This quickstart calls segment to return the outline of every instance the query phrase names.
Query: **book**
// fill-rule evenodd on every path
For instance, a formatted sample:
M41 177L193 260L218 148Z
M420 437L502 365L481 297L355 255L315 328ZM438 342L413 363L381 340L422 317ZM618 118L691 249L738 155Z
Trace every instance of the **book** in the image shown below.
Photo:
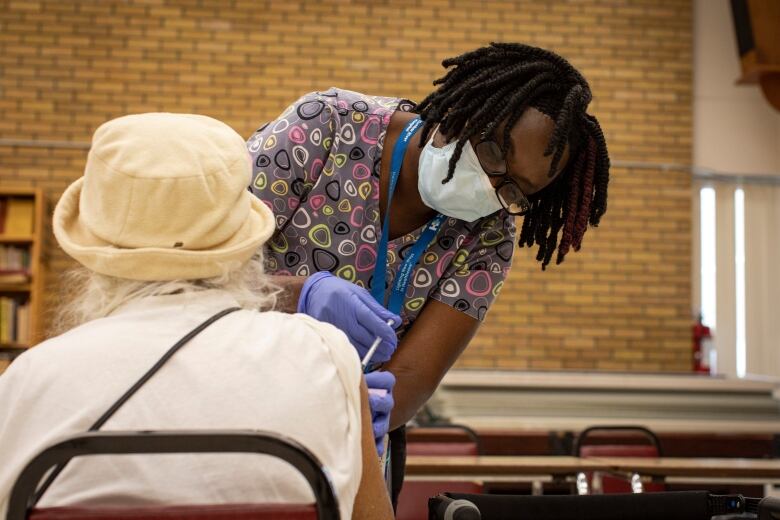
M10 299L8 306L9 306L9 342L16 342L18 332L17 325L17 309L18 305L16 300Z
M29 303L17 307L17 314L16 318L17 322L16 328L17 332L16 338L16 342L29 347L31 337L30 330L30 308Z
M30 198L14 197L10 197L6 199L5 210L5 219L3 231L3 235L14 236L29 236L33 234L34 226L34 199Z
M0 271L0 284L5 285L23 284L28 282L30 278L26 272L6 272Z
M4 234L5 225L6 205L6 198L0 198L0 235Z
M10 321L8 314L8 298L0 298L0 343L6 344L10 343L9 326Z
M0 283L24 283L30 280L30 256L28 248L12 246L0 246Z

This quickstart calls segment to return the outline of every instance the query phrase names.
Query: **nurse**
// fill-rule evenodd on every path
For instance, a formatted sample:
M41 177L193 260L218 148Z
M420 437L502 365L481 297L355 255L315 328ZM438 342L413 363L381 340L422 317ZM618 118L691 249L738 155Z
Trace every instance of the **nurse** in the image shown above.
M403 426L428 399L479 328L510 270L514 246L538 246L537 259L544 270L554 257L559 264L571 249L578 250L589 224L595 227L606 210L609 162L605 140L596 118L585 112L592 96L586 80L565 59L549 51L521 44L496 43L444 61L446 75L433 83L439 87L419 104L403 99L362 94L338 88L307 94L290 105L278 118L262 126L247 142L255 166L250 190L276 214L276 231L268 247L269 269L286 291L287 310L302 312L342 328L362 358L376 336L384 338L372 361L384 363L381 371L366 375L369 386L391 389L386 398L375 397L371 403L377 440L390 428L395 469L403 466ZM523 217L518 240L514 220L519 215Z

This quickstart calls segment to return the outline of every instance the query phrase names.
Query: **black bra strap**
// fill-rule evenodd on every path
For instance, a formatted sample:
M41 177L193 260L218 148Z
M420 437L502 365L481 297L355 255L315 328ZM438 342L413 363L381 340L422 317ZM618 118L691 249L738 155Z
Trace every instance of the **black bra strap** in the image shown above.
M240 306L225 309L214 315L184 336L175 344L128 390L90 427L88 431L96 431L100 429L114 413L120 409L130 398L135 393L183 346L212 324L223 317L233 312L240 310ZM56 466L32 498L30 505L31 508L36 505L57 477L64 469L67 463Z

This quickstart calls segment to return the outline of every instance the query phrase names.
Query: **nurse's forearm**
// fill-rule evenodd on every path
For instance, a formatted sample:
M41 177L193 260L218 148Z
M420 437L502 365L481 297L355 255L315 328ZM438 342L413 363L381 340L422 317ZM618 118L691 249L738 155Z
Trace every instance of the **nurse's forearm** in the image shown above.
M444 376L460 355L476 332L479 326L479 321L436 300L429 300L418 316L415 322L405 335L391 359L382 369L391 371L396 378L396 383L393 393L395 403L391 416L390 425L391 429L401 426L410 420L432 395Z
M393 391L394 405L390 420L390 430L393 430L405 424L412 419L433 394L438 386L439 381L431 381L421 376L417 370L395 367L392 371L397 380Z
M270 275L270 278L273 283L282 288L282 293L278 294L276 309L278 311L290 313L295 313L297 309L297 305L301 292L306 277L300 276L284 276Z

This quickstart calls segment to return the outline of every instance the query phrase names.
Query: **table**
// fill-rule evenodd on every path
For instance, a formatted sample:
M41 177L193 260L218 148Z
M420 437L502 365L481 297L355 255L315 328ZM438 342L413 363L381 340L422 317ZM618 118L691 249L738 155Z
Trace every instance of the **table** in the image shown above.
M693 477L731 479L737 480L746 479L766 479L770 481L780 480L780 459L684 458L624 458L601 457L597 459L610 466L612 471L625 473L634 472L647 476L670 477Z
M772 457L774 453L774 435L767 433L736 433L656 431L662 446L664 455L672 457L761 458ZM555 429L536 430L486 428L476 429L483 455L530 456L558 456L571 455L573 442L580 430ZM407 442L458 442L471 440L465 433L457 430L440 428L416 427L407 429ZM626 436L617 433L600 436L600 442L607 444L626 444Z
M478 477L521 477L547 475L572 475L580 472L599 471L607 471L611 469L608 464L596 459L590 459L567 456L536 457L498 456L408 456L406 463L406 475L411 477L424 476L428 479L443 477L463 477L463 480L473 480Z
M451 457L443 456L408 456L406 467L406 473L410 480L513 481L535 481L540 475L548 478L571 477L583 472L597 471L629 475L635 473L647 477L673 478L677 481L687 480L701 482L729 480L733 482L754 483L758 481L765 483L780 482L780 459L667 458L636 458L616 457L582 458L562 456L541 457L491 456L472 457L464 456Z

